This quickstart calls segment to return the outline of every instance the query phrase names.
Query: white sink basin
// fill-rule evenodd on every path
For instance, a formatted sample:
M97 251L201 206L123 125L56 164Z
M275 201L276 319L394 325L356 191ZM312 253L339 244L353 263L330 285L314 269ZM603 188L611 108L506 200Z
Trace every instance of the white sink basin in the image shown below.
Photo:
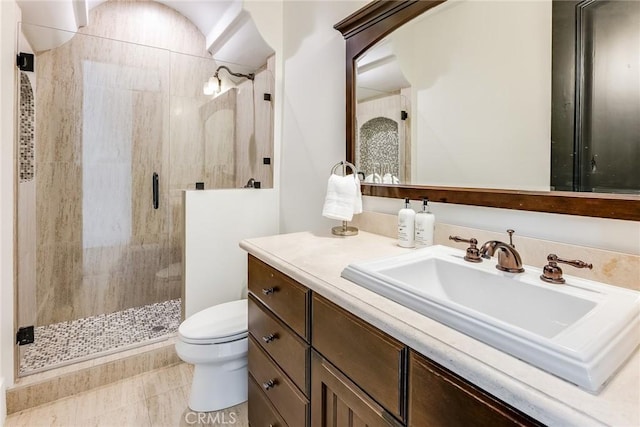
M517 274L501 272L495 268L496 259L486 260L478 264L463 261L464 251L443 246L433 246L428 248L416 250L404 255L349 265L342 273L343 277L429 317L593 392L597 392L640 343L640 293L596 282L565 275L566 283L562 285L553 285L540 280L541 269L525 265L525 272Z

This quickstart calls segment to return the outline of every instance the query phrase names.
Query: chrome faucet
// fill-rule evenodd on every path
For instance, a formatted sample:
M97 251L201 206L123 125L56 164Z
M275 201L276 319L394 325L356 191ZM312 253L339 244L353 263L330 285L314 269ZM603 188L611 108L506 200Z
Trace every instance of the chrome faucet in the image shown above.
M510 237L510 244L495 240L487 241L479 250L479 255L484 258L487 259L493 256L497 249L498 252L498 263L495 267L502 271L513 273L519 273L524 272L521 258L512 242L513 230L507 230Z

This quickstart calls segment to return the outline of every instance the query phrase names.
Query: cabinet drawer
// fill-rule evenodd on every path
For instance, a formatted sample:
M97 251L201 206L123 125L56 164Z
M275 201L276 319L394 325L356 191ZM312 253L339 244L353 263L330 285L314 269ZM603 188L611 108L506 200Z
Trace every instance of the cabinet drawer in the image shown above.
M478 388L412 350L410 354L409 381L409 425L414 427L429 426L439 427L468 425L493 427L510 426L540 426L538 422Z
M309 389L307 371L306 367L309 355L309 345L295 334L285 325L274 317L270 312L251 295L249 295L248 304L248 323L249 331L258 343L272 358L276 363L307 396Z
M309 302L308 297L308 289L275 269L249 254L248 263L248 287L250 292L295 331L299 335L308 341L307 324L307 318Z
M303 427L308 425L308 411L309 401L276 365L270 360L268 356L255 341L250 335L249 339L248 356L248 365L249 371L256 381L262 388L264 393L285 421L290 426Z
M406 386L405 379L407 349L403 344L325 299L314 293L312 309L312 346L392 414L402 420L406 419L404 402Z
M248 418L249 424L253 427L287 427L287 425L269 401L262 391L262 388L258 385L253 377L249 374L248 393L249 402L248 407Z

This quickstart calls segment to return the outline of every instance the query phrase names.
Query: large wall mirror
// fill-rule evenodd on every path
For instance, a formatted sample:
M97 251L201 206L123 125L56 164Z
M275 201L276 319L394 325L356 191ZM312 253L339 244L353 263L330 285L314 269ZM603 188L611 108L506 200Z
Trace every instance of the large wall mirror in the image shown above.
M629 1L451 1L375 1L334 26L345 35L347 46L347 159L355 163L364 175L363 193L371 196L423 198L442 202L633 220L640 220L640 119L640 36L640 3ZM606 56L602 53L612 44L617 48Z

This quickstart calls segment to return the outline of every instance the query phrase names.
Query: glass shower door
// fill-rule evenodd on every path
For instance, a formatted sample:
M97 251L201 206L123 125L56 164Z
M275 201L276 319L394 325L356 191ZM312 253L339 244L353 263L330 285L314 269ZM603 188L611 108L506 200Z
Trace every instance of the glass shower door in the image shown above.
M131 346L174 330L179 323L180 276L167 268L180 261L180 248L170 239L171 229L168 188L169 176L170 53L166 50L30 25L22 23L19 30L66 41L54 49L35 53L35 72L21 72L20 125L20 178L18 186L18 326L36 326L35 343L21 347L21 373L25 374L118 348ZM28 94L35 109L29 120ZM19 51L31 51L24 39ZM48 339L52 342L39 348L39 341ZM33 128L31 139L21 132ZM27 361L28 353L35 348L36 355ZM148 313L156 307L160 313Z

